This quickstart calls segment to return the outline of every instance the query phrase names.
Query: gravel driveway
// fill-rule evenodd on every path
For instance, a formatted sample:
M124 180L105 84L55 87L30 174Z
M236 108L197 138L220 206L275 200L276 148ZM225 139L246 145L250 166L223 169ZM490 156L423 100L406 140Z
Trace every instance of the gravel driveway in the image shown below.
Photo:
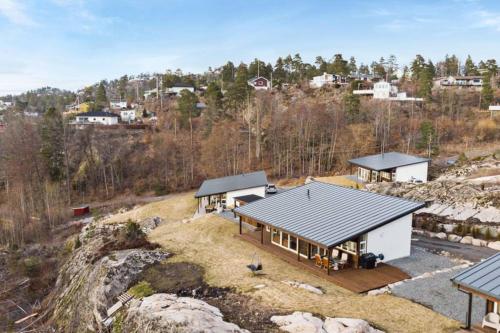
M392 289L392 293L398 296L409 299L413 301L428 307L444 315L455 319L464 323L467 309L468 295L459 291L451 284L450 278L467 268L458 268L448 272L438 273L432 276L406 282ZM398 267L413 277L421 275L425 273L460 266L463 262L451 257L431 253L430 250L412 244L412 252L410 257L394 260L389 263ZM473 297L472 319L473 323L480 322L484 316L485 304L485 300L478 297ZM414 242L419 245L422 243Z

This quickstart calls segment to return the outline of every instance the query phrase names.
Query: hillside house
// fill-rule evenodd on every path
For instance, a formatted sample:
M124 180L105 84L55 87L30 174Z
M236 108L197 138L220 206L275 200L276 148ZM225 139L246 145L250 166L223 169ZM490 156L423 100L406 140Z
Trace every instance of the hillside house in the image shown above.
M481 88L483 83L483 76L449 76L445 77L438 78L434 80L434 86L437 88L447 88L451 87L468 88Z
M101 111L88 111L90 112L81 113L76 116L75 124L81 124L79 125L90 124L113 125L118 124L119 116L113 113Z
M272 89L270 80L267 79L263 77L256 77L249 80L248 79L248 84L257 90L268 90Z
M461 291L468 296L466 322L465 329L472 329L472 301L474 295L486 300L485 315L481 324L482 328L492 329L491 332L500 332L500 253L498 253L470 267L451 278L452 283Z
M152 97L158 96L158 89L154 88L155 89L148 90L144 92L144 99L148 99L150 96L154 96Z
M120 111L120 117L122 122L126 122L128 123L132 122L136 120L136 110L134 109L126 109Z
M195 88L191 85L182 83L178 83L176 84L170 88L167 88L166 93L169 94L177 96L178 95L184 90L186 90L193 93L195 92Z
M312 182L244 205L234 209L234 213L238 216L240 225L239 232L244 238L254 237L262 245L274 252L290 253L300 261L313 266L317 263L317 269L323 268L329 276L331 272L351 268L356 269L362 267L368 268L364 258L377 256L379 262L410 256L412 224L412 213L424 206L424 204L400 198L314 181ZM243 226L247 229L243 232Z
M353 166L357 168L356 176L358 180L366 183L387 181L388 182L427 182L428 174L428 167L431 160L427 158L423 158L396 152L386 153L366 156L349 160L351 167L351 171Z
M320 88L326 85L341 84L346 84L347 82L347 78L343 76L339 75L324 73L323 74L318 76L314 76L310 81L309 86L312 88Z
M395 101L405 102L409 101L420 102L424 100L422 98L408 97L406 92L399 92L398 87L388 82L382 80L374 84L373 89L354 90L352 94L358 95L362 95L373 96L374 99L386 100Z
M213 179L205 180L195 195L198 200L198 212L211 211L216 210L221 211L226 205L226 208L233 208L235 205L235 198L251 195L255 195L261 197L265 197L265 194L267 182L267 177L265 171L257 171L259 172L248 173Z
M125 101L111 101L110 104L110 109L114 109L119 110L126 109L127 107L127 102Z

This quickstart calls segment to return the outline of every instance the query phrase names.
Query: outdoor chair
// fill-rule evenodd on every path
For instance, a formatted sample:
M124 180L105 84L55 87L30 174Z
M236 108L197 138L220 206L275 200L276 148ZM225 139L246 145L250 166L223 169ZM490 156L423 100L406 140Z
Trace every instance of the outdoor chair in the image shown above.
M320 255L319 254L315 254L315 265L321 268L322 266L322 260Z
M497 333L499 333L500 331L500 315L499 315L495 313L488 313L483 319L482 325L483 329L485 326L495 329Z
M329 258L327 257L323 257L322 260L322 265L325 270L328 269L329 263Z

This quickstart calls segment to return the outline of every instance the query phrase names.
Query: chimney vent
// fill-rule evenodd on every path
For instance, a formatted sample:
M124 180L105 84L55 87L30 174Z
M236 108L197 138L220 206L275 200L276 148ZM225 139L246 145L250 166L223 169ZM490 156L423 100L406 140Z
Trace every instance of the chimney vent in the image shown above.
M307 195L309 199L310 197L310 189L307 189Z

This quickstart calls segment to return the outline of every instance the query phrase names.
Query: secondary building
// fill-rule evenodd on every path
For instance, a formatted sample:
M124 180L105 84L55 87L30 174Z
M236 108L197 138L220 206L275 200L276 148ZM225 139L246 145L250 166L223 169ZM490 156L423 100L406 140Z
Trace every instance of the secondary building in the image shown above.
M235 205L235 198L239 198L250 195L255 195L264 198L267 184L267 177L264 171L248 173L213 179L205 180L195 195L198 200L198 213L216 210L220 211L225 208L233 208Z
M81 113L76 116L76 124L92 124L113 125L118 124L119 116L113 113L101 111L88 111L90 112Z
M262 199L249 203L234 209L235 214L239 217L241 235L243 231L243 226L247 224L257 228L257 234L262 244L268 244L295 254L298 261L319 261L317 267L323 267L328 274L332 271L341 270L347 267L358 268L368 264L363 261L376 259L380 262L410 256L412 224L412 213L425 205L425 204L400 198L314 181L308 184Z
M500 253L496 254L456 275L451 279L452 283L461 291L468 295L468 304L466 320L466 328L470 329L472 325L471 321L472 305L472 299L473 295L477 296L486 300L485 315L481 324L482 327L488 327L493 329L493 331L500 332Z
M134 109L126 109L120 111L120 117L122 122L127 122L129 123L135 121L136 117L136 110Z
M366 156L349 160L352 171L352 166L357 168L356 175L357 179L367 183L388 181L386 182L427 182L428 174L428 167L431 160L428 158L424 158L395 152L386 153Z

